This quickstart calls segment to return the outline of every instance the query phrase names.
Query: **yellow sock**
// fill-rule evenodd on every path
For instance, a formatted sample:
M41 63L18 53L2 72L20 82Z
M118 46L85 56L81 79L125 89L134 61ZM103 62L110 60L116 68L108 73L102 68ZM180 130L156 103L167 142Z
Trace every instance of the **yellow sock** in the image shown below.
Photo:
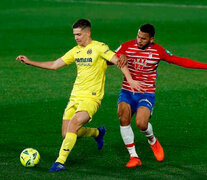
M63 164L66 162L68 156L75 144L77 139L77 135L75 133L69 132L65 134L67 135L66 136L64 140L63 141L61 148L59 152L59 156L56 161L57 162L59 162Z
M97 137L99 134L99 130L96 128L89 128L81 127L78 131L78 132L77 136L80 137Z

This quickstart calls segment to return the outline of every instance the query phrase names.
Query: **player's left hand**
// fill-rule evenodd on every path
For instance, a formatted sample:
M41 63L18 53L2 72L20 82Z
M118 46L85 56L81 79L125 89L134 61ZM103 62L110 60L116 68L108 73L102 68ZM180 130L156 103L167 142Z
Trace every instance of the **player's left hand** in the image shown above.
M120 57L117 62L117 66L121 69L122 68L126 65L127 65L127 60L128 62L126 55L122 54L121 53Z

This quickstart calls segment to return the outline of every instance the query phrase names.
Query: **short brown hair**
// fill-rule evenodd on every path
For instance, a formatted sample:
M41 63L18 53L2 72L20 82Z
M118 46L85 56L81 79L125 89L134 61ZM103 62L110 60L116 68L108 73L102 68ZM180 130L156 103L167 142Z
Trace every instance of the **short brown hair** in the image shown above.
M76 28L80 28L83 29L87 28L91 28L91 24L89 20L85 19L80 19L74 23L72 27L74 28L72 29Z

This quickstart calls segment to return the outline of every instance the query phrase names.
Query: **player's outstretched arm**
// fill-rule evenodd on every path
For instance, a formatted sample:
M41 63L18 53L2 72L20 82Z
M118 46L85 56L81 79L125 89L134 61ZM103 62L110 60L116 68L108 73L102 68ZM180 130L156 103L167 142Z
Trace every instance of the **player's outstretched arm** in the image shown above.
M126 64L124 67L120 68L122 72L125 76L131 88L133 93L135 93L135 90L138 90L140 92L144 92L143 88L141 86L141 82L133 80ZM110 61L118 66L117 64L119 60L119 59L115 54Z
M181 66L185 68L200 69L207 69L207 63L204 63L200 62L187 58L179 57L174 55L167 50L163 48L161 50L161 59L169 63L175 64L176 65Z
M54 61L41 62L33 61L32 61L25 56L24 55L20 55L15 59L17 60L24 64L36 67L44 69L55 70L59 69L64 66L67 64L60 58Z

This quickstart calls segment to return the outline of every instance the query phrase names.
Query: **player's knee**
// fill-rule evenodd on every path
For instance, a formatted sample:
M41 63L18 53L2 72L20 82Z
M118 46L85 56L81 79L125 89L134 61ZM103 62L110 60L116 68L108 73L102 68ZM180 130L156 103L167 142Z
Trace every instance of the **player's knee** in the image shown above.
M81 125L81 118L78 116L74 116L71 121L70 124L69 128L70 126L77 127Z
M77 132L79 128L83 126L87 121L88 123L89 118L84 116L81 116L80 113L77 113L77 114L73 116L73 117L70 121L69 125L68 130L72 132Z
M140 119L136 121L136 124L138 128L142 131L146 130L148 126L148 123L147 123L143 120Z
M118 114L117 114L121 125L124 126L129 125L130 121L129 117L127 115L122 112L118 112Z

